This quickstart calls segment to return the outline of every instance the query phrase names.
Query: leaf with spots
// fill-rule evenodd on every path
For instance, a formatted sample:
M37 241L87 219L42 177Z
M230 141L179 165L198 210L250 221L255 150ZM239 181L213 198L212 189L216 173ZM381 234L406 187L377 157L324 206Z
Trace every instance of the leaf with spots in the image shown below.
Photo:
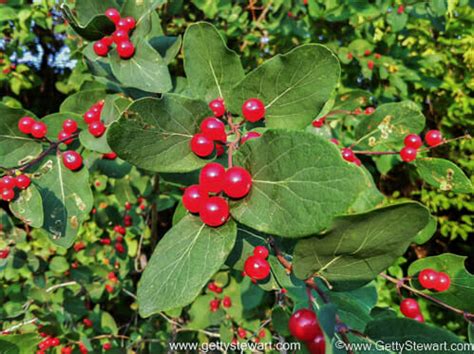
M337 147L325 139L306 132L268 130L260 138L247 141L235 156L235 164L246 168L252 176L253 184L250 193L243 199L232 203L231 214L239 222L259 231L284 237L297 238L320 232L330 225L334 217L345 213L365 187L365 178L362 171L358 167L343 160Z
M42 149L40 142L28 135L21 133L18 128L18 123L21 118L25 116L29 116L36 118L34 114L28 111L22 109L12 108L0 103L0 166L7 168L15 167L30 161L36 157L41 153Z
M43 213L44 213L43 208L42 199L40 193L34 185L30 185L27 189L17 192L17 197L9 205L11 212L19 219L23 222L33 227L38 228L42 227L44 218Z
M187 215L166 234L155 249L138 285L138 303L141 316L148 317L159 312L185 306L192 302L199 294L205 285L224 263L234 244L237 232L236 224L231 220L221 227L213 228L204 225L197 216Z
M443 191L449 191L457 193L472 193L473 191L472 183L469 179L459 167L451 161L439 158L418 158L414 163L421 178L429 184Z
M301 279L306 279L315 274L323 276L333 285L335 290L340 291L356 289L373 280L399 257L403 255L407 248L421 230L425 228L430 220L430 215L427 209L418 203L409 202L378 209L365 213L342 217L335 220L333 225L326 233L299 241L295 248L293 262L295 275Z
M357 149L366 149L378 151L396 150L397 152L403 145L403 141L406 135L411 134L417 134L421 132L425 125L425 118L416 104L410 101L404 101L402 102L382 104L376 109L374 113L368 116L360 116L360 123L356 126L355 135Z
M43 229L47 231L53 243L66 248L72 245L82 221L86 218L92 208L93 202L93 198L89 183L89 174L87 168L83 168L78 171L71 171L63 166L61 154L53 154L46 157L37 168L32 177L32 182L37 188L41 196L44 213Z
M108 142L111 148L123 159L137 166L151 171L164 172L187 172L198 169L205 165L209 161L198 157L190 150L190 141L193 135L200 131L199 124L210 112L206 104L202 101L196 100L173 94L164 94L161 99L149 98L140 99L131 104L119 120L110 126L108 134Z
M325 46L313 44L309 44L298 47L283 55L278 55L267 61L251 72L238 84L233 89L230 101L230 108L232 112L239 113L242 105L247 99L254 97L259 98L265 104L266 110L265 119L268 128L302 129L309 125L318 115L333 93L338 83L340 74L340 66L336 56Z

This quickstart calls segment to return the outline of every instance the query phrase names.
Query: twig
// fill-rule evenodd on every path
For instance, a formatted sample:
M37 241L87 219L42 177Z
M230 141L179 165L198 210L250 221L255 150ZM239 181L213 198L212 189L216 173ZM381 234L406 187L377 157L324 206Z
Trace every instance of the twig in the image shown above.
M71 281L67 282L55 285L52 286L47 289L46 290L47 293L51 292L60 288L75 285L80 285L75 281Z
M278 260L286 270L288 274L290 274L292 270L292 264L288 261L285 258L277 246L274 238L273 237L269 237L268 240L269 244L272 248Z

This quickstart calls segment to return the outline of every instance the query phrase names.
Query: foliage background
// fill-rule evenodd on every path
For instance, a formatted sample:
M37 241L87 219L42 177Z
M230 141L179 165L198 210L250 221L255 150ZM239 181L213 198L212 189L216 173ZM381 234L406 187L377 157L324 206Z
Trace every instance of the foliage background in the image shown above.
M372 92L371 101L374 105L410 99L422 105L428 127L439 129L449 138L473 132L473 71L474 61L473 10L468 0L438 1L406 1L404 14L397 14L397 8L403 2L379 0L363 2L346 0L304 1L290 1L170 0L161 7L159 13L168 35L181 35L189 23L204 20L213 22L227 39L230 47L241 54L246 68L252 68L277 53L283 53L297 45L310 42L326 44L338 55L343 67L342 86L348 89L363 89ZM191 338L196 333L178 332L167 319L153 317L151 322L140 320L132 295L139 277L140 259L137 255L140 229L144 229L152 214L151 205L159 197L158 230L148 230L162 235L169 227L179 192L174 185L166 185L158 197L148 174L134 168L125 171L126 179L107 179L97 170L94 176L97 218L87 223L81 232L87 252L65 251L49 246L40 231L34 231L30 242L18 242L13 266L6 267L0 276L3 286L0 290L3 305L0 311L1 327L10 328L19 316L37 317L55 332L63 333L71 339L93 344L110 340L103 333L126 335L129 339L128 345L139 347L156 330L165 342L170 331L177 335ZM58 4L52 0L30 1L13 0L0 5L0 77L2 102L13 107L21 106L42 116L59 110L59 105L68 95L89 88L100 88L104 85L92 77L80 50L86 43L71 30L62 18ZM422 183L408 164L399 165L392 169L389 161L382 160L371 168L377 176L376 182L380 190L393 199L411 198L422 201L438 219L438 232L426 244L412 246L389 272L399 277L416 259L448 252L471 257L466 264L467 269L474 273L473 218L474 206L471 195L441 192ZM125 212L123 206L125 201L135 202L132 212L135 227L126 235L127 255L117 257L95 244L100 234L99 228L110 227L110 220L119 220ZM50 298L43 292L28 289L51 278L60 283L69 281L73 277L89 277L96 296L86 300L87 307L79 297L65 305L64 299L73 295L68 289ZM456 161L470 177L474 168L474 144L472 140L452 143L436 150L436 155ZM465 338L467 334L463 320L433 306L423 309L425 317ZM379 305L396 308L399 300L394 288L379 280ZM113 294L105 294L101 286L108 273L116 269L121 282ZM149 255L156 241L145 234L142 252ZM89 313L94 322L94 328L85 328L77 323ZM376 68L371 72L367 67L367 60L374 60ZM24 240L30 230L23 230L17 241ZM70 268L74 262L80 263L80 272ZM175 60L172 64L178 72L183 70ZM0 233L8 231L9 225L3 223ZM268 306L264 300L258 311L264 311ZM143 203L136 202L139 196L146 197ZM372 52L368 57L363 54L366 48ZM125 339L116 338L114 343L118 344ZM0 218L6 213L0 209ZM382 55L375 59L374 52ZM162 343L150 343L159 347Z

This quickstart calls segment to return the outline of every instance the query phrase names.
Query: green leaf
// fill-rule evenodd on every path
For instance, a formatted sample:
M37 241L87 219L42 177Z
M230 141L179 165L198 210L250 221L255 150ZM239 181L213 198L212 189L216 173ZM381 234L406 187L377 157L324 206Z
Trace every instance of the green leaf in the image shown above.
M402 203L364 213L343 217L336 219L331 229L324 234L299 241L295 247L293 263L295 275L301 279L306 279L315 274L323 276L334 286L335 290L349 290L357 288L369 282L374 279L404 253L409 245L420 231L428 224L430 215L426 208L416 203Z
M426 268L431 268L439 272L445 272L451 277L451 287L446 291L440 292L425 290L425 292L438 299L450 305L471 313L474 312L474 302L465 300L473 298L474 294L474 276L466 270L465 265L467 257L455 255L455 254L446 253L441 255L420 259L411 264L408 270L408 275L414 277L413 283L417 283L417 273Z
M57 256L52 258L49 262L49 266L50 270L56 273L62 273L66 272L69 268L69 264L67 259L65 257Z
M48 127L47 136L50 140L57 141L59 132L63 130L63 122L67 119L71 119L75 120L78 124L78 129L87 130L87 125L84 121L82 116L76 113L67 112L63 112L50 114L42 118L42 120Z
M365 178L365 185L366 187L362 193L358 196L356 200L351 206L351 211L357 213L363 212L374 208L384 201L384 196L378 189L374 181L372 176L368 170L364 168L362 168L363 173Z
M426 227L418 233L414 240L414 242L418 244L419 245L426 243L435 233L437 229L437 218L431 215L428 223Z
M237 83L244 78L244 71L238 55L227 47L224 40L215 27L209 23L201 22L189 26L184 36L184 67L189 85L194 95L208 102L221 96L226 102L230 97L232 87Z
M196 156L189 147L192 136L199 131L199 123L210 113L207 106L204 102L172 94L164 94L161 99L146 98L135 101L127 110L118 121L109 128L108 137L108 142L112 149L123 159L141 168L159 172L187 172L198 169L209 161Z
M139 26L146 16L157 9L157 7L165 3L167 0L126 0L124 3L120 12L122 17L131 16L135 18L137 26Z
M106 333L111 333L117 335L118 333L118 328L114 318L110 313L104 311L104 312L101 313L101 330Z
M397 150L403 146L403 140L405 136L411 133L419 133L425 127L425 118L416 104L410 101L402 101L404 102L390 103L380 105L372 115L361 118L360 122L356 127L355 132L358 148L365 148L378 151Z
M32 181L37 188L41 195L43 204L43 210L45 210L43 228L48 232L53 243L63 247L69 247L73 244L75 237L82 222L88 215L93 205L93 198L89 183L89 174L87 168L83 168L78 171L71 171L63 166L61 154L54 155L50 155L43 160L41 164L35 172Z
M13 334L5 335L0 336L0 353L5 354L30 354L36 352L37 346L43 340L35 333L26 333L28 334L11 335Z
M365 333L375 342L381 341L380 346L384 343L393 345L396 343L400 345L406 343L411 343L412 345L423 344L425 349L422 347L417 350L413 350L413 346L401 350L405 354L415 353L420 354L431 354L435 352L450 352L450 345L463 343L456 335L446 330L412 320L413 319L391 318L386 318L381 320L371 321L368 325ZM456 353L472 353L471 351L461 350L461 347L457 346ZM429 344L437 344L437 347L432 346L428 347ZM398 349L397 352L401 351Z
M194 300L209 280L219 269L223 264L234 244L237 231L236 224L231 220L219 228L213 228L205 226L198 217L189 215L184 218L166 234L156 247L138 285L138 300L140 314L144 317L148 317L153 314L179 307L186 306Z
M248 196L241 200L232 203L231 214L238 221L256 230L284 237L300 237L316 233L328 227L335 216L343 214L354 201L364 187L364 176L358 167L343 160L337 147L325 139L305 132L269 130L258 139L251 139L243 145L235 156L235 163L247 169L253 177L252 188Z
M398 32L405 28L406 24L407 24L408 16L406 13L399 14L395 11L393 11L393 12L387 15L387 23L391 25L393 33L394 32Z
M78 114L83 114L88 111L91 106L96 103L105 98L106 94L104 90L98 89L92 90L86 90L80 91L72 95L67 97L63 102L60 107L60 112L72 112Z
M37 189L34 185L30 185L27 189L20 191L14 201L9 204L10 209L13 214L24 223L36 228L42 227L44 218L43 213L44 213L43 208L42 199L40 194Z
M18 128L18 121L25 116L30 116L36 119L35 115L28 111L22 109L12 108L0 103L0 166L7 168L16 167L32 160L40 154L42 150L41 144L35 139L20 132Z
M135 48L135 54L129 59L124 59L120 58L116 50L113 50L110 55L110 63L112 71L115 76L123 85L149 92L160 93L167 92L172 89L172 84L170 75L167 64L157 51L147 42L143 39L139 39L134 42Z
M371 95L370 92L363 90L351 90L337 95L335 104L334 105L333 110L345 110L352 111L356 109L356 108L360 108L365 106L369 104Z
M306 127L316 117L332 94L338 83L340 74L340 67L337 57L325 46L313 44L308 44L296 48L284 55L278 55L267 61L249 74L233 89L229 108L235 113L240 112L242 104L251 97L257 97L265 104L266 110L265 118L267 127L274 128L299 129Z
M429 184L443 191L449 191L457 193L472 193L473 191L472 184L470 180L458 166L451 161L439 158L418 158L414 163L421 178Z

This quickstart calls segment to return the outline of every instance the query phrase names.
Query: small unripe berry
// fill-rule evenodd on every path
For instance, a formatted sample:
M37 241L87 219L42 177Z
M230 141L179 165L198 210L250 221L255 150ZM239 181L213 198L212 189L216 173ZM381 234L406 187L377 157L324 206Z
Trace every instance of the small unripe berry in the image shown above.
M397 14L403 14L405 10L404 5L399 5L398 9L397 10Z
M252 178L249 172L245 169L241 167L232 167L225 172L224 183L224 190L225 194L232 198L236 198L236 199L245 197L249 192L252 186Z
M98 121L91 123L88 127L88 129L89 133L95 137L99 137L103 135L106 129L105 125L101 122L99 121Z
M364 56L369 56L371 54L371 50L368 49L364 51Z
M203 187L199 185L193 185L188 187L187 187L183 195L183 199L182 199L184 207L191 213L199 213L204 203L208 198L207 193Z
M375 108L373 107L367 107L366 109L365 107L364 114L366 115L370 115L375 112Z
M76 121L72 119L66 119L63 123L63 130L67 133L72 134L76 132L78 128L78 125Z
M427 132L425 136L425 142L426 142L428 146L435 146L441 144L443 141L442 135L440 131L436 130L431 130Z
M260 137L261 135L260 133L253 131L249 131L241 138L240 143L241 145L245 143L246 141Z
M33 124L36 122L34 118L27 116L25 116L20 119L18 123L18 129L24 134L30 134L32 129Z
M381 58L381 54L377 53L374 54L375 59L380 59Z
M200 126L201 132L208 138L212 140L217 141L226 142L227 136L224 123L219 119L212 117L210 117L203 120Z
M420 314L420 309L418 303L415 299L410 298L406 298L401 301L400 308L400 310L404 316L405 316L409 318L414 318L418 315Z
M190 142L190 145L191 149L197 156L202 157L207 157L212 154L212 153L214 149L214 145L213 141L204 135L199 133L194 135Z
M299 340L304 341L309 341L313 339L318 335L322 335L322 331L318 323L316 314L313 310L303 308L296 311L290 318L288 325L290 332L292 336Z
M211 197L205 201L200 211L200 217L203 222L208 226L217 227L223 225L227 220L229 216L229 207L227 201L221 197Z
M435 270L431 269L424 269L419 273L418 280L421 286L426 289L433 289L435 286L437 282L438 278L438 274Z
M62 158L64 166L69 169L73 171L80 169L82 165L82 156L78 153L76 151L68 150L70 151L66 151L62 154Z
M448 274L447 274L443 272L439 272L437 278L436 284L434 286L434 290L441 292L443 292L449 289L450 288L451 280Z
M371 60L370 59L367 63L367 66L369 70L373 70L374 66L374 62Z
M251 122L255 122L261 119L265 116L265 112L266 110L264 105L262 101L256 98L251 98L244 102L244 103L242 107L242 113L245 119Z
M346 57L347 57L348 60L352 60L353 58L353 54L349 52Z
M118 10L114 8L110 8L105 11L105 16L109 18L114 24L117 24L118 22L121 18L120 14Z
M420 148L423 144L422 139L416 134L410 134L406 136L404 140L404 144L406 147L410 147L416 149Z
M224 188L226 182L225 178L226 174L225 169L221 164L212 162L214 163L209 163L205 166L202 169L199 176L199 183L203 190L212 193L220 193Z
M15 178L15 183L18 188L23 190L29 187L31 183L31 179L26 175L20 175Z
M263 246L256 246L253 252L254 256L264 259L267 259L269 252L267 248Z
M85 244L83 243L85 242L80 241L78 242L77 242L73 245L73 249L77 252L78 252L86 248Z
M43 138L47 133L47 127L45 123L41 122L36 122L32 125L31 130L31 135L36 138Z
M110 350L112 348L112 344L110 343L104 343L103 346L103 350L106 351Z
M216 117L220 117L224 115L226 110L225 107L224 102L222 98L217 98L209 103L209 107L212 111Z
M415 148L409 147L404 147L400 152L400 156L403 161L406 162L411 162L415 160L417 155L417 151Z
M256 256L251 256L247 258L244 264L244 270L247 275L251 278L255 280L261 280L266 278L270 273L270 265L266 260Z
M117 44L117 49L116 47L117 52L122 59L128 59L133 56L135 52L135 48L131 41L125 40Z

